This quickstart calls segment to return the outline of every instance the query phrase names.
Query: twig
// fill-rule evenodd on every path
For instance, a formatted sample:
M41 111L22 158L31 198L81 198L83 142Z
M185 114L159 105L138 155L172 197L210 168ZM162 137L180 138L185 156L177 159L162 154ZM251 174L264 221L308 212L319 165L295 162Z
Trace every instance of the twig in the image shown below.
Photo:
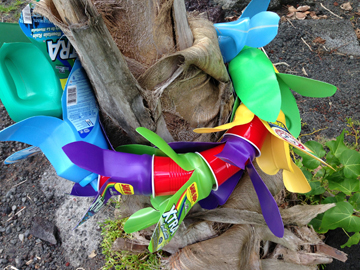
M330 53L332 53L336 51L340 48L346 46L350 44L350 42L347 43L342 45L338 47L331 50Z
M290 65L285 62L280 62L272 64L275 66L280 65L284 65L288 67L290 67Z
M14 188L26 182L28 180L25 180L19 183L12 187Z
M313 51L309 44L301 37L301 39L304 43L310 50L312 53Z
M302 69L304 75L307 76L308 76L308 75L304 67Z
M25 207L18 211L15 215L16 216L17 215L25 209L26 209L26 205Z
M15 214L14 215L14 216L11 216L7 221L7 222L14 218L15 215L16 216L17 215L25 209L27 207L25 207L20 210Z
M29 200L33 202L33 201L27 194L27 198L31 199Z
M313 134L318 132L324 130L328 129L328 127L320 129L314 131L314 132L306 134L303 134L299 135L299 138L303 136L306 136L313 135Z
M296 28L288 18L286 18L287 20L293 27L293 28L297 29Z
M11 265L8 265L8 266L3 269L5 270L19 270L19 269ZM9 267L10 267L10 268L9 269Z
M321 7L323 8L333 15L341 19L344 19L338 15L334 13L323 5L324 4L320 3Z

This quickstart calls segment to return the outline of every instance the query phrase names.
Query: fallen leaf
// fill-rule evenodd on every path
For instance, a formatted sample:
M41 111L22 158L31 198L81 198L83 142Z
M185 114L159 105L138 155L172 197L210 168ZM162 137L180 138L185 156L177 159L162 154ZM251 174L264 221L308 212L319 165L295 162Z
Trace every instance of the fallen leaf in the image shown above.
M334 6L338 6L339 4L336 2L334 2Z
M298 11L304 12L310 10L310 6L306 5L302 6L300 6L297 8L297 12Z
M300 12L296 12L296 14L295 14L297 19L302 20L304 20L307 16L307 14L305 13Z
M344 4L340 5L340 8L347 11L351 11L353 8L351 6L350 2L345 2L347 3L342 3Z
M88 257L91 259L97 256L96 252L94 249Z
M287 20L285 16L282 16L280 20L282 22L286 22Z
M322 37L316 37L313 41L314 43L325 44L326 40L321 38Z
M357 38L360 39L360 30L358 27L355 31Z
M290 12L294 12L299 11L293 6L288 6L288 11Z
M312 19L319 19L319 17L317 16L315 11L312 11L308 14L310 15Z
M291 19L295 19L295 12L292 12L288 14L285 16Z
M326 15L319 15L319 17L318 15L319 19L326 19L329 17Z
M230 22L235 21L240 17L238 16L229 16L231 17L226 17L225 20L226 22Z

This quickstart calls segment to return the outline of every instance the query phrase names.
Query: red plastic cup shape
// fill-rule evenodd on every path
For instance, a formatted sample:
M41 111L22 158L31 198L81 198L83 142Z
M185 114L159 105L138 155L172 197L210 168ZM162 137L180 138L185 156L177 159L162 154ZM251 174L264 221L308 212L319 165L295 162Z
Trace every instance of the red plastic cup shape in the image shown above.
M243 125L236 126L230 129L226 132L225 136L229 136L231 135L238 136L244 139L250 143L254 146L257 152L256 157L260 156L261 152L261 149L267 135L268 131L264 125L261 121L256 115L253 120L250 123Z

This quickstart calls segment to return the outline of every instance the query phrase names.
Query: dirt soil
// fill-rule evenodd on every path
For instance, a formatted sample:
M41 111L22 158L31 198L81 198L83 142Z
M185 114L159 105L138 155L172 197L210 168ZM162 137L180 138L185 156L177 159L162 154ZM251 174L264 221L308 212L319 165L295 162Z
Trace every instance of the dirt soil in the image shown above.
M326 48L327 44L313 42L318 36L316 28L312 24L310 18L303 21L283 21L280 26L279 35L265 49L273 63L283 63L276 66L280 72L291 73L331 83L338 87L338 91L333 97L321 99L296 97L304 126L302 132L302 142L313 139L333 138L339 135L346 126L346 118L351 117L356 120L360 120L360 110L358 105L360 98L360 90L358 79L360 72L360 54L356 55L340 50L345 48L347 44L340 44L338 48ZM53 245L35 238L30 233L33 216L40 216L50 221L54 221L54 213L62 201L62 197L52 196L45 196L39 183L49 163L43 155L37 155L17 164L0 166L0 269L10 265L23 269L77 269L69 263L60 240L58 244ZM322 1L310 0L296 4L309 4L318 15L328 15L328 21L337 24L341 21L321 7L321 1L335 13L343 17L342 21L350 23L351 28L343 28L352 31L360 27L359 1L352 1L353 11L349 12L341 10L340 5L346 1ZM325 269L359 269L359 246L343 250L349 254L349 259L347 263L335 262ZM0 163L2 164L6 157L19 150L25 148L25 144L13 142L0 142ZM94 259L84 258L80 269L99 269L104 263L104 256L98 255ZM341 230L336 230L328 234L328 244L338 248L347 240ZM8 116L4 106L0 103L0 131L13 123ZM224 16L223 11L217 7L214 1L210 1L210 17L221 21ZM10 22L17 21L18 10L0 16L3 22ZM286 9L283 5L277 12L281 15L286 14ZM17 1L3 0L0 3L9 5ZM187 6L196 9L196 5L189 3L194 1L188 1ZM197 1L203 9L206 1ZM351 141L352 137L348 135L347 139ZM102 254L99 248L97 254Z

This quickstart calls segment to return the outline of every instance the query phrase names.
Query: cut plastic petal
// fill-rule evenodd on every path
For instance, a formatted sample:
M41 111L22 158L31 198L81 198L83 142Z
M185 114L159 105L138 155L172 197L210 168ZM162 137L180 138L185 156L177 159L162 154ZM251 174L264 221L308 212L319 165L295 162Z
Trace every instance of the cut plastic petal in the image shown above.
M281 238L284 234L284 227L280 213L275 200L265 184L255 169L251 161L246 165L246 167L259 200L263 216L269 228L274 235Z
M293 163L293 168L294 172L289 172L291 171L285 170L283 172L283 181L285 186L288 191L295 193L306 193L312 190L308 182L300 168L299 168L294 164Z
M229 63L229 70L233 83L235 91L241 100L247 107L251 111L261 119L268 121L276 121L278 115L279 115L281 104L281 97L280 90L275 71L271 62L262 51L254 48L249 48L244 50Z
M161 217L161 213L158 211L150 207L147 207L136 212L132 215L129 218L124 225L124 231L127 233L131 233L142 230L151 226L157 223Z
M181 223L194 204L200 200L206 198L211 192L212 185L206 178L212 174L209 169L203 171L195 170L188 182L172 196L167 200L166 207L161 209L158 222L151 239L149 246L150 253L161 249L163 247L170 241Z
M268 133L263 144L261 151L261 156L257 157L256 161L260 168L263 172L269 175L275 175L279 170L279 169L276 165L272 151L271 137L274 137L269 133Z
M254 113L253 113L243 104L241 104L236 111L235 114L233 122L229 123L219 126L211 128L198 128L194 130L194 132L199 133L207 133L223 131L231 128L235 126L242 125L246 124L252 121L254 117Z
M278 78L278 82L280 87L282 103L281 105L281 109L285 115L286 121L286 125L292 135L296 138L300 135L301 129L301 122L299 110L295 99L288 86L283 82L281 78Z
M169 157L175 161L181 168L187 171L195 170L193 166L186 157L178 154L159 136L155 133L145 128L141 127L140 127L136 129L137 132L150 142L156 146L162 151Z
M276 122L267 122L263 120L261 120L270 133L281 140L285 141L294 147L298 149L308 155L319 161L323 164L334 170L331 166L321 159L314 155L314 153L308 148L291 135L291 134L287 129L285 123L285 116L283 112L280 112L278 119Z
M221 23L213 24L216 30L219 38L218 39L220 50L222 54L225 63L229 62L238 55L245 45L247 38L249 27L250 21L247 17L246 19L239 19L233 22Z
M274 39L278 32L278 26L280 18L276 13L272 12L265 11L257 14L250 20L250 25L249 32L247 36L246 45L252 47L259 48L257 47L262 47L270 43Z
M316 80L311 79L290 74L278 73L276 75L283 80L284 83L290 88L301 95L308 97L319 97L317 98L325 97L329 97L335 94L337 88L334 85Z
M244 18L248 17L251 18L257 14L263 11L266 11L268 8L270 1L271 0L252 0L247 6L242 14L240 18Z

